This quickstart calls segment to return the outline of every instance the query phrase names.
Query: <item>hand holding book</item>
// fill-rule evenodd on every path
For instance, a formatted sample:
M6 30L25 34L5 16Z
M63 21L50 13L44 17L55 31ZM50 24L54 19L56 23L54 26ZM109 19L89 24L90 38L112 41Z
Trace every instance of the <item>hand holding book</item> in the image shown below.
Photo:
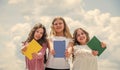
M99 51L98 52L98 56L100 56L106 48L106 45L102 42L100 42L100 41L95 35L87 44L89 47L90 48L93 50Z
M101 42L101 47L104 48L106 47L106 44L103 42Z
M99 55L98 54L98 51L94 50L92 50L92 54L95 56Z
M27 58L30 59L30 60L33 59L33 56L35 55L35 57L39 50L40 51L42 49L42 46L36 40L33 39L30 43L29 42L27 46L25 46L25 48L22 49L22 52ZM33 54L35 54L33 55Z

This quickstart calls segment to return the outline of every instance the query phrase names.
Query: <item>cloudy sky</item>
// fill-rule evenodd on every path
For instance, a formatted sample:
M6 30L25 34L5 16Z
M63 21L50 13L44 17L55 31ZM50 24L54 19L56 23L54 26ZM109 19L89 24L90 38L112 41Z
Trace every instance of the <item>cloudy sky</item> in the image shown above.
M52 21L55 17L59 16L63 17L66 21L70 29L71 33L73 33L74 29L78 28L79 27L83 28L89 32L91 39L94 35L96 36L102 41L106 43L107 44L107 48L103 53L102 55L98 57L98 66L99 70L119 70L120 68L120 56L119 58L120 50L120 43L119 45L120 37L120 14L120 10L119 6L120 0L0 0L0 47L0 70L15 70L13 69L20 70L25 70L25 64L24 57L21 53L20 50L21 46L21 42L25 40L27 37L30 30L35 23L39 23L39 22L45 25L47 29L48 34L49 33L50 27Z

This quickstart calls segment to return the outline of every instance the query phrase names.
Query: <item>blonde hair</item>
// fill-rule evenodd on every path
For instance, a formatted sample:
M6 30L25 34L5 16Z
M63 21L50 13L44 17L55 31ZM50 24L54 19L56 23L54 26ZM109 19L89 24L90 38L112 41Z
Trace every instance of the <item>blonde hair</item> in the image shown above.
M50 35L52 36L56 36L56 33L53 27L55 21L59 19L60 20L62 20L64 24L64 28L63 32L64 36L68 38L72 38L72 34L71 36L70 31L65 21L62 17L58 17L54 18L54 20L52 22L51 30Z

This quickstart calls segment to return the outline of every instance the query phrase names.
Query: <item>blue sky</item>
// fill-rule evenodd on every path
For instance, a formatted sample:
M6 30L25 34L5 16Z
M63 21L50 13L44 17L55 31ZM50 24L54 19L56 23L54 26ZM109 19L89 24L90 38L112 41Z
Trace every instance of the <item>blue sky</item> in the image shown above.
M98 66L99 70L119 70L120 68L119 66L120 62L120 57L118 56L120 52L120 43L119 45L120 37L120 12L119 5L120 1L118 0L69 0L71 1L67 0L0 0L0 10L1 8L0 15L0 59L1 57L0 64L0 70L15 70L13 69L21 70L25 70L25 66L24 57L21 53L20 50L21 46L21 42L25 40L27 37L30 30L34 24L40 22L46 26L48 34L49 32L51 23L54 17L55 18L57 16L61 16L65 19L67 23L70 28L71 33L73 33L74 30L79 27L83 28L89 32L91 39L95 34L99 39L107 44L107 48L99 58L98 56Z
M120 0L84 0L85 4L84 8L86 9L84 10L92 10L96 8L97 8L103 13L104 13L108 12L112 14L112 16L120 16L120 12L119 14L120 11L119 6Z

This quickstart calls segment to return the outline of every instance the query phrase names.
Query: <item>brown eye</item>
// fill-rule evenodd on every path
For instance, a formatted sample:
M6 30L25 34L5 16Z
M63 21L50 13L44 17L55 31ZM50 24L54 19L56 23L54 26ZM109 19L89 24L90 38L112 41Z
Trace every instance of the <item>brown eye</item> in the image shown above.
M43 34L43 32L40 32L40 34Z
M62 25L62 23L59 23L59 25Z
M84 33L81 33L82 36Z
M57 25L57 23L55 23L52 25Z
M38 33L40 31L36 30L38 31L34 31Z
M77 36L80 36L80 34L77 34Z

